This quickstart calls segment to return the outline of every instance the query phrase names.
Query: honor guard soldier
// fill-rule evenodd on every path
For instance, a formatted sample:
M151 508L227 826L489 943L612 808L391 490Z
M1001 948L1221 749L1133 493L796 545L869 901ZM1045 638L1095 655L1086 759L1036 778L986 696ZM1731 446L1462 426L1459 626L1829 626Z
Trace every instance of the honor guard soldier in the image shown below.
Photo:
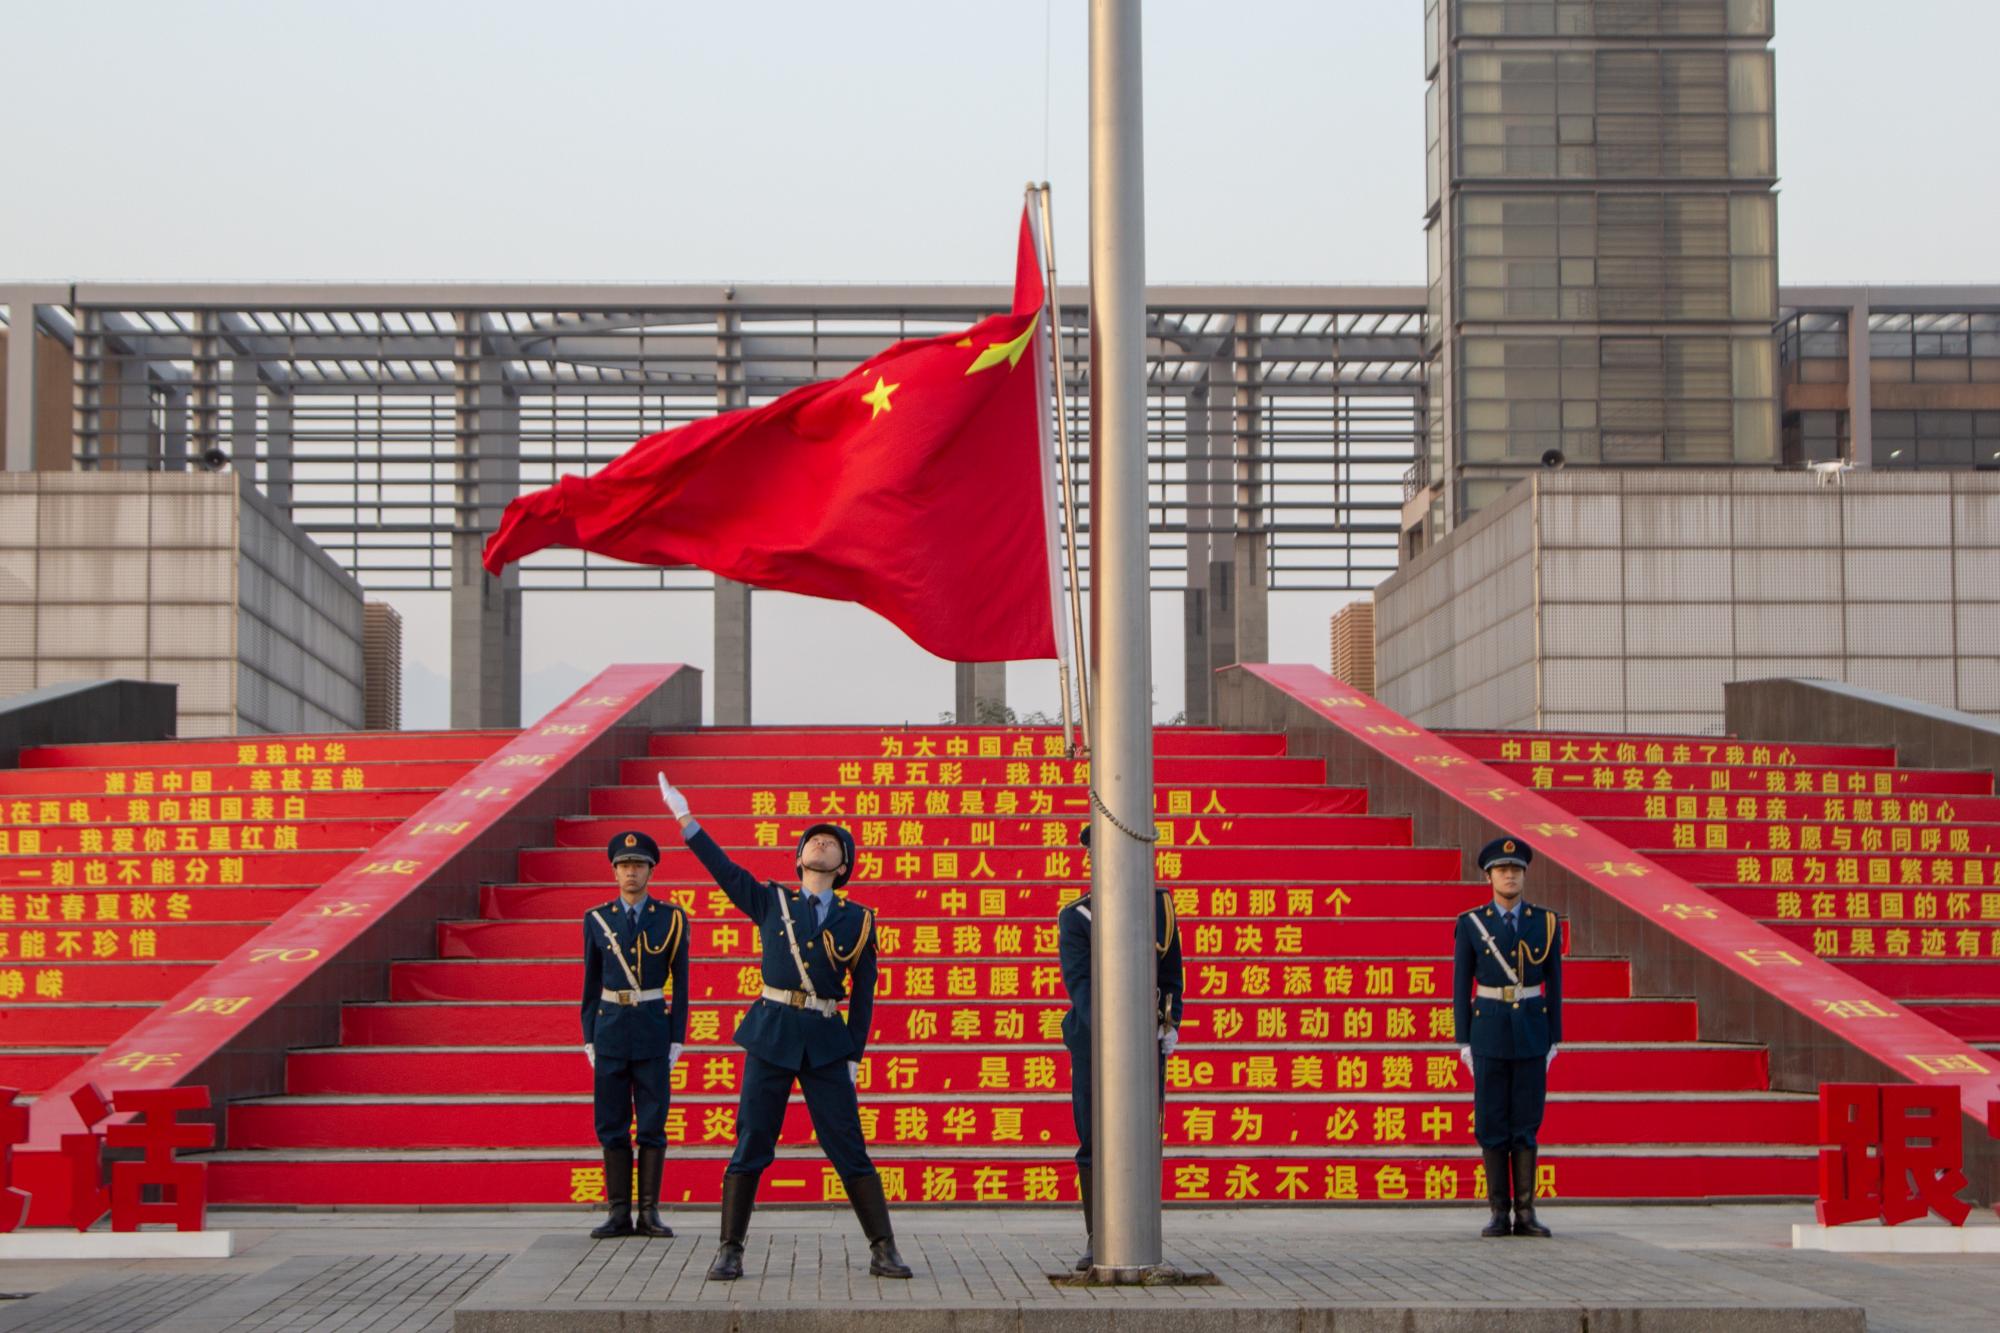
M1079 1144L1075 1157L1082 1208L1086 1224L1086 1245L1074 1268L1086 1272L1094 1263L1094 1191L1091 1052L1093 1013L1092 972L1092 903L1088 891L1058 912L1059 967L1070 1005L1062 1021L1063 1041L1070 1057L1073 1117ZM1155 1006L1159 1055L1159 1086L1164 1111L1166 1061L1176 1047L1183 1010L1184 971L1177 917L1171 893L1157 884L1154 898L1156 969ZM1079 834L1079 842L1088 850L1091 833L1087 825Z
M1454 1021L1462 1059L1472 1071L1474 1093L1474 1134L1482 1150L1491 1216L1482 1236L1550 1236L1535 1214L1537 1136L1544 1114L1547 1075L1561 1040L1561 933L1558 913L1529 904L1522 895L1533 850L1519 838L1504 837L1485 845L1477 859L1493 891L1492 901L1459 916L1455 926Z
M600 1239L637 1234L653 1237L672 1237L657 1211L662 1179L671 1070L683 1051L687 1031L689 965L686 915L679 906L651 899L646 888L660 855L656 842L644 833L624 832L613 837L607 850L619 891L615 898L584 915L584 976L581 1012L585 1052L593 1071L596 1131L603 1149L608 1220L589 1234ZM632 1216L634 1126L638 1148L638 1216L636 1228Z
M741 1278L744 1241L760 1176L773 1160L791 1088L800 1085L819 1143L840 1176L870 1247L870 1275L902 1279L913 1276L896 1249L883 1185L865 1147L855 1083L872 1019L877 966L873 912L836 894L853 873L853 837L838 824L814 824L799 839L794 862L803 884L798 892L759 879L734 863L693 819L686 799L660 776L663 801L680 822L685 842L733 905L756 925L762 944L762 991L738 1026L735 1042L746 1051L738 1109L735 1148L722 1181L720 1246L706 1276L713 1281ZM851 994L847 1022L840 1019L839 1002Z

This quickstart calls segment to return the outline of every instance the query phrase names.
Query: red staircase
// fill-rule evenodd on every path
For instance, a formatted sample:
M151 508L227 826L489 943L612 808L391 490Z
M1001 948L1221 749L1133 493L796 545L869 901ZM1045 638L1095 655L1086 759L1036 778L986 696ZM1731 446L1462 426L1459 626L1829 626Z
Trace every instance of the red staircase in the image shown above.
M2000 1053L2000 806L1991 772L1922 770L1897 766L1895 752L1885 747L1755 744L1717 737L1572 735L1464 731L1447 739L1507 776L1540 790L1559 805L1976 1047Z
M24 752L19 769L0 770L0 1084L32 1094L49 1088L299 901L512 736L509 731L275 736L221 740L41 747Z
M209 1179L216 1202L271 1205L558 1204L602 1197L577 1016L581 912L610 895L602 848L613 828L643 827L668 849L653 890L684 904L695 920L691 1044L675 1075L668 1198L712 1203L732 1140L740 1053L728 1039L756 982L754 938L683 850L652 784L664 768L730 853L761 873L788 878L796 835L818 817L847 821L861 845L852 893L881 913L882 977L864 1084L864 1123L893 1199L960 1203L1074 1200L1054 921L1059 907L1089 883L1076 835L1088 812L1084 770L1045 732L936 728L919 731L726 729L654 736L650 751L557 828L556 846L521 850L514 882L487 886L479 920L439 922L436 957L395 965L389 1002L346 1006L341 1046L292 1054L285 1095L236 1103ZM1173 728L1158 733L1159 876L1177 895L1188 959L1187 1028L1169 1072L1164 1190L1175 1201L1472 1200L1484 1191L1470 1134L1470 1084L1450 1042L1450 919L1485 895L1459 878L1457 850L1413 847L1407 820L1367 813L1364 792L1326 787L1321 761L1286 756L1283 737ZM1568 1044L1553 1073L1544 1186L1561 1198L1799 1197L1812 1189L1813 1102L1769 1090L1763 1049L1697 1042L1691 1000L1634 1000L1622 961L1580 958L1568 963ZM814 1204L840 1195L797 1102L765 1198Z

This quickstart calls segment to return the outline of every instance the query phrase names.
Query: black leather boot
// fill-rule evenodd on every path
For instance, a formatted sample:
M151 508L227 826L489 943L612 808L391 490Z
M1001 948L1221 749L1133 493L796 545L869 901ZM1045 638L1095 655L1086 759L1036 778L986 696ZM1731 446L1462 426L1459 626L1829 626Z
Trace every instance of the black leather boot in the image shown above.
M886 1199L880 1176L872 1174L842 1178L850 1200L870 1247L870 1276L902 1279L912 1278L913 1273L896 1250Z
M1087 1272L1094 1264L1094 1175L1092 1167L1079 1167L1078 1180L1086 1232L1086 1243L1082 1254L1075 1262L1074 1269L1078 1272Z
M607 1239L634 1235L631 1214L633 1155L630 1142L604 1148L604 1162L605 1182L609 1213L607 1220L588 1234L594 1239Z
M1487 1196L1491 1213L1489 1222L1480 1233L1483 1238L1507 1237L1513 1233L1509 1215L1510 1188L1509 1183L1509 1158L1506 1149L1483 1147L1482 1153L1486 1178Z
M739 1279L743 1274L742 1262L748 1223L754 1204L760 1173L725 1173L722 1180L720 1242L717 1253L706 1275L708 1280L727 1281Z
M1514 1212L1513 1235L1548 1239L1552 1234L1550 1229L1538 1222L1534 1204L1538 1150L1535 1146L1515 1145L1511 1151L1513 1178L1513 1206Z
M657 1145L641 1145L638 1150L638 1172L636 1230L642 1236L657 1238L671 1238L674 1234L671 1228L662 1222L658 1210L664 1163L664 1147Z

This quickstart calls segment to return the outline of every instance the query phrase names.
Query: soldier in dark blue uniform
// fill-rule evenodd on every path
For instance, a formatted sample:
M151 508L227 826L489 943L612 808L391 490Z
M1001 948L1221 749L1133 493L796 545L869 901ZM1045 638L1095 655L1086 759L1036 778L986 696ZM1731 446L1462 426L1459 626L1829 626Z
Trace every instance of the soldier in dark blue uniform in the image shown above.
M1474 1076L1474 1134L1482 1149L1491 1216L1482 1236L1550 1236L1535 1214L1537 1135L1544 1113L1547 1074L1561 1040L1561 929L1557 913L1528 904L1522 895L1533 850L1519 838L1500 838L1484 846L1477 859L1493 890L1493 900L1458 917L1455 936L1454 1020L1462 1057Z
M814 824L800 837L794 862L803 884L798 892L759 879L734 863L694 820L684 797L660 777L663 799L681 824L686 843L728 898L757 928L762 945L762 993L739 1024L735 1040L746 1052L738 1112L736 1146L722 1183L721 1244L707 1277L727 1281L742 1276L743 1244L760 1176L772 1161L793 1083L800 1085L819 1143L839 1174L870 1246L870 1274L903 1279L913 1275L896 1250L883 1184L867 1152L860 1123L855 1083L870 1027L877 970L873 912L835 893L852 874L855 853L852 835L836 824ZM839 1003L851 993L847 1022L840 1021Z
M1074 1266L1078 1272L1090 1269L1094 1259L1094 1191L1091 1048L1093 1013L1092 981L1092 911L1090 894L1086 893L1060 910L1058 917L1059 965L1070 1005L1062 1021L1063 1040L1070 1057L1073 1119L1080 1144L1075 1156L1082 1207L1086 1223L1086 1247ZM1166 1060L1175 1048L1183 1012L1184 971L1176 911L1169 890L1155 886L1156 1002L1160 1089L1164 1108ZM1090 829L1086 825L1078 839L1088 849Z
M596 1132L603 1148L609 1218L590 1233L598 1239L632 1235L633 1129L638 1147L638 1235L671 1237L657 1210L663 1171L671 1070L683 1051L687 1031L689 963L686 914L676 905L651 899L646 888L660 853L654 840L643 833L627 832L613 837L607 850L619 888L618 897L586 913L584 920L584 974L581 1011L585 1053L593 1069Z

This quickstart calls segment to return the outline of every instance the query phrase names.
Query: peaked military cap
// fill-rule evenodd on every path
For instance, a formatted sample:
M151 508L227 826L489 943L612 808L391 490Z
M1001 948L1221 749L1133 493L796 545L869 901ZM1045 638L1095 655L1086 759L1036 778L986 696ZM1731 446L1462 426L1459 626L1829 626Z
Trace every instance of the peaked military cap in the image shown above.
M642 860L651 865L658 865L660 858L659 848L654 839L642 832L631 831L615 835L608 845L608 858L614 865L623 860Z
M1480 870L1484 872L1497 865L1515 865L1526 869L1533 859L1533 853L1528 844L1516 837L1503 837L1486 844L1479 853L1477 860Z

